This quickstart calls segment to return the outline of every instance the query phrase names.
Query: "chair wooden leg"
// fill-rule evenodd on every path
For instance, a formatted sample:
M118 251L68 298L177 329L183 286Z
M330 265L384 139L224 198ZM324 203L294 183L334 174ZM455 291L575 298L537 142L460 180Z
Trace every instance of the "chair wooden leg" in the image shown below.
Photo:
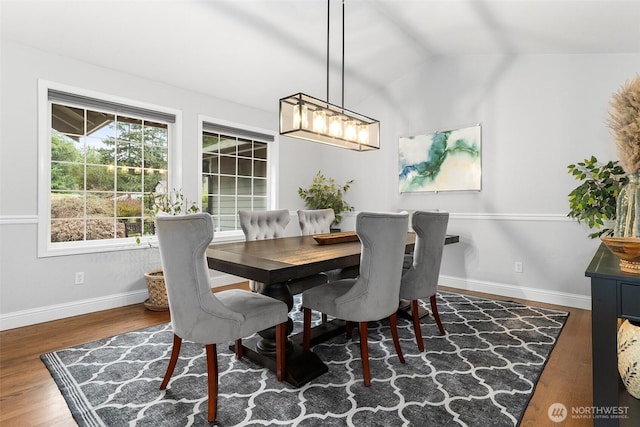
M359 325L360 343L361 357L363 370L364 384L368 388L371 384L371 379L369 361L368 351L367 332L367 322L360 322Z
M424 345L422 336L421 332L420 319L419 313L418 300L411 300L411 308L412 316L414 331L418 348L420 352L424 352Z
M236 359L241 359L243 356L242 339L237 339L235 343L235 351Z
M303 350L310 350L311 330L311 309L303 306Z
M209 344L205 346L206 350L208 381L208 422L214 422L217 415L218 378L218 373L217 352L215 344Z
M390 325L395 349L399 359L401 363L405 364L405 362L399 340L397 328L397 314L395 311L390 317Z
M441 335L445 335L445 331L441 322L437 306L436 300L436 296L435 294L430 297L430 300L433 316L436 322L438 327L441 334Z
M345 324L346 338L348 339L352 339L353 323L349 321L346 321Z
M174 334L172 352L167 370L162 383L161 382L160 390L165 390L172 375L176 366L179 354L181 348L182 338Z
M283 381L285 377L286 371L285 363L286 357L286 340L287 336L286 331L286 327L287 323L283 322L276 326L276 372L278 381Z

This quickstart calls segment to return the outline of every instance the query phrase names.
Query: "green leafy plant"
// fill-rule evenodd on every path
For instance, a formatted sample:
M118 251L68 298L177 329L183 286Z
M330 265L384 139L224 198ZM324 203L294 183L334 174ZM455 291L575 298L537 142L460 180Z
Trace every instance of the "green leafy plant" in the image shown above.
M180 215L200 212L196 202L189 202L184 195L181 190L174 189L170 192L156 194L152 192L150 196L152 203L152 209L154 216L161 212L171 215Z
M605 164L598 163L597 157L593 156L575 164L568 165L568 172L582 183L569 193L569 201L570 211L568 216L577 219L579 223L583 222L591 229L598 230L588 235L591 238L613 235L613 230L605 225L605 221L615 221L617 198L621 188L628 180L624 170L618 161L610 161Z
M353 211L355 209L343 200L343 196L349 189L354 180L350 180L341 186L336 184L334 179L329 177L325 177L319 170L308 188L298 188L298 194L304 201L306 206L311 209L321 209L332 208L335 215L335 219L333 224L337 224L341 221L343 212Z
M148 223L153 227L153 218L160 212L171 215L180 215L200 212L196 202L189 202L181 191L175 189L170 192L164 193L151 193L146 200L146 206L151 206L148 210L148 216L152 217ZM139 245L141 241L141 234L154 234L153 228L143 224L140 229L141 233L136 234L136 241Z

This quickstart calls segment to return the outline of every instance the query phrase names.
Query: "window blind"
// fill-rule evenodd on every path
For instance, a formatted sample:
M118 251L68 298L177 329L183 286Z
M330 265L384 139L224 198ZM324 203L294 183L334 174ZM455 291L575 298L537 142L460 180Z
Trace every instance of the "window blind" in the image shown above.
M52 89L48 89L48 97L49 101L76 105L83 108L93 108L97 110L102 111L125 115L131 115L145 119L161 121L167 123L175 123L176 119L175 115L155 110L109 101L94 98L81 95L64 92Z
M203 122L203 131L208 133L223 134L236 137L249 139L257 141L268 142L273 142L275 136L259 132L213 123L207 122Z

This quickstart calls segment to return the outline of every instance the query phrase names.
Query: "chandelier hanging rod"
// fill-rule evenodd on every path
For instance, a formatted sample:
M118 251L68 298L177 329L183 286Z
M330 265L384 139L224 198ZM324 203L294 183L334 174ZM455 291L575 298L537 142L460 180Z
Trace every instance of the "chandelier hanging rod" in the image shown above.
M327 0L327 51L326 70L326 74L327 78L326 79L327 83L326 90L326 99L329 103L330 87L329 83L330 75L330 0Z
M345 5L344 0L342 0L342 89L341 87L342 95L341 105L344 109L344 81L345 69L344 65L345 49Z
M341 107L344 107L344 84L345 68L344 64L345 52L345 0L342 0L342 47L341 70ZM327 92L326 99L329 104L330 100L330 0L327 0L327 61L326 65L327 71Z

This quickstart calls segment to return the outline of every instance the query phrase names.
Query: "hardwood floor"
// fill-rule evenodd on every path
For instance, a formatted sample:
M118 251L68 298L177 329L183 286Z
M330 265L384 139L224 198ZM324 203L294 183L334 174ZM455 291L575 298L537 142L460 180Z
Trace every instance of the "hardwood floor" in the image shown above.
M0 332L0 426L72 426L77 425L50 374L39 358L41 354L169 321L169 312L153 312L146 310L142 304L139 304ZM522 427L553 425L546 414L549 406L554 403L562 403L568 408L592 405L591 343L591 311L557 306L447 288L441 289L497 299L515 300L525 304L564 310L571 313L538 384L521 424ZM570 417L561 425L566 426L592 426L592 420L575 420Z

